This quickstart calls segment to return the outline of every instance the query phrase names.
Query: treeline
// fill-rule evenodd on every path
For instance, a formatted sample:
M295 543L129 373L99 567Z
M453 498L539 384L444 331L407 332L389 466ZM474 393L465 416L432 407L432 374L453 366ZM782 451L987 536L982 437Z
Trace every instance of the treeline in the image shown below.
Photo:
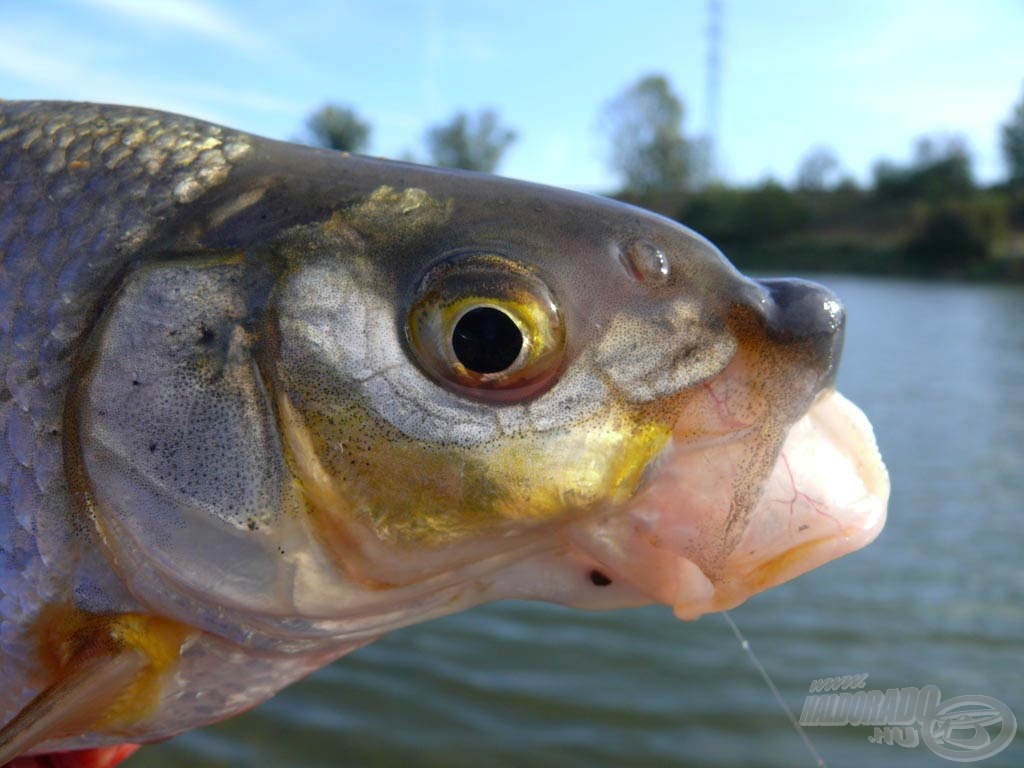
M1024 280L1024 178L982 187L973 179L969 156L959 140L919 139L911 160L903 165L884 160L875 165L870 184L862 187L849 178L828 179L831 174L812 173L814 166L835 170L839 165L821 148L808 156L797 175L797 183L789 187L771 180L746 188L713 184L689 191L623 191L617 197L648 207L696 229L720 246L741 269L835 271L956 278Z
M609 141L608 163L621 185L611 196L646 207L686 224L718 244L743 269L841 271L984 279L1024 279L1024 94L1001 127L1001 147L1007 170L1005 181L987 187L976 182L966 144L956 136L925 136L916 141L909 161L878 160L868 185L862 185L843 175L839 158L827 147L813 147L801 162L791 186L770 179L753 186L733 186L716 181L707 141L684 134L685 106L664 76L649 74L604 104L600 124ZM424 134L425 158L408 151L401 159L493 173L518 133L502 123L495 110L485 109L475 113L458 112L447 122L429 127ZM329 104L312 115L307 123L308 141L336 149L363 153L369 146L371 126L350 107Z
M986 186L976 183L967 144L956 136L924 136L916 141L909 161L880 160L875 164L869 185L861 185L842 173L839 158L827 147L813 147L799 165L792 186L771 179L746 188L716 182L704 142L686 138L682 129L682 104L663 77L649 75L608 104L605 114L613 140L612 165L622 181L622 189L614 196L667 215L699 231L720 246L743 269L836 271L964 278L1024 280L1024 94L1001 127L1001 147L1008 176L1000 183Z

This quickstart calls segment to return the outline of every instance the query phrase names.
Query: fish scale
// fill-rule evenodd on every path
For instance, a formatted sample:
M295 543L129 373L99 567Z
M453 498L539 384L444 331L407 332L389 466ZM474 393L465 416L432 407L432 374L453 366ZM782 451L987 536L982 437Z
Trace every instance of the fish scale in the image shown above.
M83 543L70 535L68 487L61 471L60 429L72 347L85 332L97 301L112 279L174 207L188 202L227 178L229 153L244 154L247 145L245 136L187 118L158 119L157 113L108 106L72 104L57 110L30 102L0 104L0 363L5 385L0 398L0 528L5 534L0 551L0 681L24 679L24 669L37 663L23 634L40 608L55 599L68 598ZM22 706L28 692L7 689L0 703L0 722L7 719Z

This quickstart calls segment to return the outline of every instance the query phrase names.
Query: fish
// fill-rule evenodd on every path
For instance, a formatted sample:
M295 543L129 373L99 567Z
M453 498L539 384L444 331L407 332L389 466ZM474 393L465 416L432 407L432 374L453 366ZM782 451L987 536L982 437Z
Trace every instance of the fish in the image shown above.
M500 599L544 600L592 610L662 603L684 620L726 608L870 543L884 526L890 484L869 421L834 388L845 327L845 308L827 288L801 279L748 279L702 236L674 221L610 199L487 175L433 168L274 141L192 118L139 108L81 103L0 101L0 685L0 765L41 755L68 765L111 764L135 744L161 740L248 710L293 682L394 629Z

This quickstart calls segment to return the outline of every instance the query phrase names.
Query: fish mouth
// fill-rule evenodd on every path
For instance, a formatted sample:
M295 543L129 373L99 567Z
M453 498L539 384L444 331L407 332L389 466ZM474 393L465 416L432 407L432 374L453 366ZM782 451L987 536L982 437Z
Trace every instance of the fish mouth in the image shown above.
M645 488L622 510L573 530L573 544L598 561L609 576L623 581L644 598L671 606L678 617L688 619L737 606L749 597L863 547L875 539L884 526L890 483L868 420L856 406L832 388L821 392L767 458L757 458L766 435L754 426L739 427L717 439L693 441L678 433L653 465Z
M717 596L722 608L732 607L752 595L786 581L869 544L878 536L885 524L890 482L869 421L859 408L833 389L822 394L789 432L741 541L725 564L731 576L720 583ZM690 606L685 602L675 604L676 613L686 613Z

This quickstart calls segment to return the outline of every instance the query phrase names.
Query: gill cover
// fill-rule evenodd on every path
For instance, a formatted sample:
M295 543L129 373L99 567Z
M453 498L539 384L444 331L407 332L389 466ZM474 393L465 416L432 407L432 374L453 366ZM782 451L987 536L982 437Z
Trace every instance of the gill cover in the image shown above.
M258 598L262 611L276 612L291 606L279 591L278 555L286 540L260 535L262 529L277 529L297 501L288 477L271 400L255 358L266 297L273 280L261 265L231 253L215 258L156 260L131 272L110 303L93 335L88 373L79 384L78 425L82 482L102 535L128 584L137 583L141 571L154 581L167 579L198 595L210 595L228 605L252 606Z

